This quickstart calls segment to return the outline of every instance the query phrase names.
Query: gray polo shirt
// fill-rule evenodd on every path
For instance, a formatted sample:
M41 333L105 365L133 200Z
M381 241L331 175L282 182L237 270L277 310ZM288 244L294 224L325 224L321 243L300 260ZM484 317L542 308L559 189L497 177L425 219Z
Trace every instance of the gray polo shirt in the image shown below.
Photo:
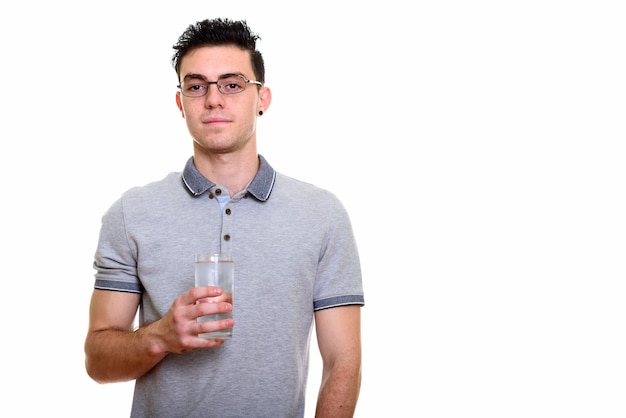
M234 328L233 338L217 349L196 350L180 355L171 354L136 382L132 416L298 417L304 414L304 400L309 358L309 344L315 310L347 305L364 305L364 300L358 252L348 215L340 201L331 192L277 173L260 155L260 169L246 189L221 206L216 196L228 196L229 191L203 177L196 169L190 157L183 172L170 173L162 180L129 190L104 213L94 265L96 289L141 293L142 297L139 314L140 325L155 321L165 314L175 298L194 286L193 254L209 252L230 252L235 260Z

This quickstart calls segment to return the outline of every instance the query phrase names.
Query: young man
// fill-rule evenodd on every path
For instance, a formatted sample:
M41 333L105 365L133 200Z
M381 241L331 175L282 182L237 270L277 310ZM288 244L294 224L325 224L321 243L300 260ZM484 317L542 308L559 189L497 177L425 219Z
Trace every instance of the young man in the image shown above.
M85 340L86 372L99 383L136 380L131 417L303 417L309 357L310 334L314 324L323 364L322 379L316 407L317 417L353 417L360 389L361 369L360 307L364 304L359 257L348 215L339 200L330 192L277 173L256 150L256 118L266 113L271 101L271 90L264 85L264 61L255 46L259 36L251 32L246 22L215 18L190 25L177 42L172 62L180 83L175 101L193 139L193 153L182 172L172 173L159 181L127 191L104 213L95 260L95 286L91 300L89 329ZM230 252L235 260L235 291L233 304L217 301L222 289L210 286L194 288L193 254L208 252ZM232 339L203 339L197 335L234 326ZM233 311L234 319L197 322L199 316ZM132 328L138 310L139 328ZM215 303L196 303L207 298Z

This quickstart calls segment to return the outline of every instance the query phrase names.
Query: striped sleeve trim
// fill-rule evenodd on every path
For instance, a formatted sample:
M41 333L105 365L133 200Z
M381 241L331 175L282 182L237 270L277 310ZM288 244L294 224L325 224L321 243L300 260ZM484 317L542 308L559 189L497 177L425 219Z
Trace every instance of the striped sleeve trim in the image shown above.
M142 288L140 284L136 283L131 283L116 281L96 279L94 287L95 289L104 290L119 291L126 292L142 294Z
M353 305L357 305L364 306L364 295L347 295L345 296L329 298L317 301L314 301L314 311L330 308L342 306Z

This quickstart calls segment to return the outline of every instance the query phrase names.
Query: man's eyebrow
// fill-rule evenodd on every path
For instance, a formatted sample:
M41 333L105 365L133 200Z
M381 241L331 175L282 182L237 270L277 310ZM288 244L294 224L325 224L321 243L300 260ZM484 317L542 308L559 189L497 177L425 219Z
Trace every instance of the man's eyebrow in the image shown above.
M183 79L183 80L196 79L200 79L205 81L208 82L207 78L204 76L199 74L191 73L190 74L186 74Z
M209 82L209 80L204 76L200 74L192 73L188 73L190 74L186 74L183 78L183 80L196 79L200 79L206 81L204 82ZM243 74L241 73L227 73L219 76L218 79L220 79L235 76L243 76Z

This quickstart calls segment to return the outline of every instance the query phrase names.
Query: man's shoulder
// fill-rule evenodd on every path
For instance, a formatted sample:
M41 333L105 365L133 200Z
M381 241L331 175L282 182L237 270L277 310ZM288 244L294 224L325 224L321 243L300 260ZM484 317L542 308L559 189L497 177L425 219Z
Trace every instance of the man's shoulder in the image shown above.
M298 193L304 194L310 196L326 196L334 198L334 194L331 191L313 183L286 175L281 173L277 173L276 178L276 186L280 189L291 194Z
M333 191L309 182L285 175L277 174L275 188L270 199L281 205L289 205L310 214L317 213L321 216L332 213L334 218L338 211L345 211L343 204L339 198Z
M141 198L147 195L153 195L156 193L162 193L173 188L178 188L182 189L182 179L181 181L182 173L180 172L170 172L164 177L158 180L155 180L145 184L132 187L125 191L122 196L125 199Z

